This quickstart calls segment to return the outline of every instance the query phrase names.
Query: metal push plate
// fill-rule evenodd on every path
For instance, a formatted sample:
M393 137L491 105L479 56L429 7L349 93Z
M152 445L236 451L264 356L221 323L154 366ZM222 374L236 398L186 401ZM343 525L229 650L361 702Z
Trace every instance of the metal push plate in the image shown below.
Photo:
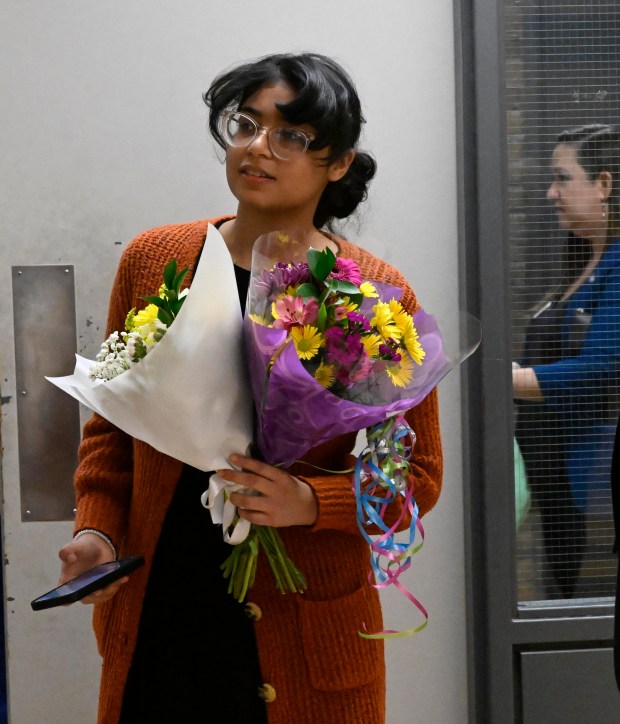
M73 519L75 502L72 480L77 461L77 449L80 437L79 405L76 401L46 380L45 376L60 376L72 373L75 364L76 324L74 277L73 267L66 265L22 266L12 268L16 380L21 508L23 521L56 521Z

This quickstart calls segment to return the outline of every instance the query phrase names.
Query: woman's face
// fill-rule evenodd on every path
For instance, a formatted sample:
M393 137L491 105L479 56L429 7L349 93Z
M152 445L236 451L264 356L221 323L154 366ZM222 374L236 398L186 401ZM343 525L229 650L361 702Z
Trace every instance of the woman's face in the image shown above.
M560 144L554 150L552 158L553 181L547 192L547 198L554 203L560 226L564 229L584 238L591 238L593 231L600 226L607 197L606 191L600 177L591 180L585 170L578 162L576 149L572 145Z
M322 160L330 150L308 151L290 160L281 160L272 154L266 133L262 130L250 145L244 148L229 146L226 151L226 170L229 187L239 202L239 213L251 211L280 217L284 223L298 222L313 218L319 200L328 182L337 180L345 174L351 159L342 159L326 166ZM263 87L246 99L239 110L255 119L259 126L267 130L278 126L291 127L276 107L276 103L288 104L295 96L294 91L285 82ZM306 123L296 127L314 136L315 130Z

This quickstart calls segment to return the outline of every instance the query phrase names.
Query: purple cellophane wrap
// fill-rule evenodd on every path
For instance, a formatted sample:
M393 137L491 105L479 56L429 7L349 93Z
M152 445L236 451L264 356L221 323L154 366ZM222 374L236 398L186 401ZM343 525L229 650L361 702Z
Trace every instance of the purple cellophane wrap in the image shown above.
M270 359L285 343L288 332L254 323L247 316L245 324L246 341L251 383L258 416L256 443L258 456L267 463L288 466L300 459L308 450L337 436L371 426L381 422L394 413L402 413L420 403L456 363L447 359L439 330L433 317L420 310L413 317L422 347L426 354L422 364L414 366L413 378L408 386L402 388L396 387L385 378L382 383L376 383L370 393L377 404L370 405L344 399L327 390L305 370L291 341L278 353L271 371L267 372Z

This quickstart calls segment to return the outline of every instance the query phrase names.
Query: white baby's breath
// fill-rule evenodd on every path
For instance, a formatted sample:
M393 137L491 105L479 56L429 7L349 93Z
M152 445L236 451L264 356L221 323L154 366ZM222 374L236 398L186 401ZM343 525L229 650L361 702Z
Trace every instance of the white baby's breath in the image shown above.
M101 346L100 350L96 357L96 361L89 370L89 376L91 380L100 379L108 381L130 369L132 365L137 363L142 359L154 348L156 343L163 337L167 330L167 325L157 320L155 324L146 324L130 332L113 332Z

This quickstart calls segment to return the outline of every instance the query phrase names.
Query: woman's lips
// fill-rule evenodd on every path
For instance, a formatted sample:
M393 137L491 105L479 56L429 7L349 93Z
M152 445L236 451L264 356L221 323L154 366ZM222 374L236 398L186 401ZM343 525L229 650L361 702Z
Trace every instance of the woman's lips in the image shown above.
M240 168L240 172L244 177L258 181L263 181L274 180L274 178L267 173L261 169L248 167Z

